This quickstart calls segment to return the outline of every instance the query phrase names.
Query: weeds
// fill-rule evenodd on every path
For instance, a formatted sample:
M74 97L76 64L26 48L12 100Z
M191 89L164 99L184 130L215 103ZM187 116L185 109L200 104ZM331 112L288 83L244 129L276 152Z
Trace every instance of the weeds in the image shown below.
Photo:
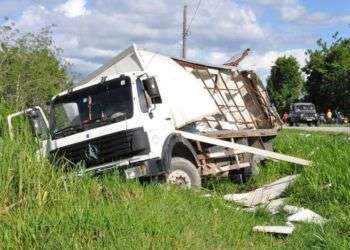
M97 177L87 176L79 177L73 173L68 174L53 166L45 159L39 159L36 153L37 147L24 132L17 140L11 141L7 136L3 136L0 148L0 223L1 229L0 240L1 248L128 248L223 249L279 249L327 248L331 249L348 248L350 240L350 181L350 142L346 136L315 133L308 136L299 131L282 131L273 144L277 151L313 160L314 166L302 168L282 162L269 162L262 170L259 176L243 186L236 185L226 180L215 181L208 184L213 197L206 198L201 195L208 190L197 191L172 188L161 184L142 185L136 181L122 181L115 172ZM301 173L300 177L292 188L288 189L289 203L310 208L330 220L325 226L299 224L292 236L285 238L278 238L268 235L252 233L252 227L260 224L284 224L286 214L273 216L263 211L254 214L241 211L234 205L223 201L222 194L239 190L247 190L274 180L283 175Z

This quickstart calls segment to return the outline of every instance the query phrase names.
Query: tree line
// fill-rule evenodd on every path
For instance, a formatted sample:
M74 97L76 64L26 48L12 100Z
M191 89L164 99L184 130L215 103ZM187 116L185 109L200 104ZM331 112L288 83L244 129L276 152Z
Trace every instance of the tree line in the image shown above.
M305 65L302 69L294 56L284 56L277 59L271 70L270 75L267 80L267 90L272 101L280 114L289 110L289 106L293 103L299 101L315 103L318 112L324 112L329 109L339 111L346 115L350 115L350 39L340 37L337 33L332 36L332 41L329 45L322 39L318 39L316 49L310 49L306 50L307 60Z
M23 32L17 29L15 23L10 23L6 18L5 25L0 26L0 114L2 110L12 111L21 110L27 107L35 105L44 105L55 94L73 84L69 76L69 64L62 59L61 54L62 51L55 46L52 37L52 26L46 27L35 33L27 32Z

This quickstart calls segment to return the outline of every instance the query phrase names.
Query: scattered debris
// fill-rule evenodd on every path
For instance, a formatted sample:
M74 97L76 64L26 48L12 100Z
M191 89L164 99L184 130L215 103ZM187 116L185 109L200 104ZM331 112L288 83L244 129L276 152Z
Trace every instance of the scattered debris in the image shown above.
M262 205L254 207L251 207L243 209L244 211L249 212L255 212L259 209L265 209L272 214L277 214L284 204L285 198L280 198L271 201L266 205Z
M268 203L266 207L264 208L272 214L277 214L284 204L284 203L286 199L287 198L280 198L278 199L273 200L269 203Z
M285 205L283 208L283 209L287 214L292 215L296 213L297 213L303 209L305 208L301 208L296 206L289 205Z
M213 196L209 193L205 193L207 194L203 194L202 197L207 198Z
M318 214L309 209L301 208L298 212L288 217L287 220L290 222L303 222L319 224L323 224L327 222L327 220Z
M280 196L295 179L299 175L291 175L282 178L276 181L262 187L246 193L232 194L228 194L223 197L227 201L232 201L240 204L246 207L254 207L260 204L265 204L274 199Z
M287 223L287 226L257 226L253 227L253 231L256 232L268 233L277 234L289 235L293 233L294 229L294 225L293 224L289 225Z

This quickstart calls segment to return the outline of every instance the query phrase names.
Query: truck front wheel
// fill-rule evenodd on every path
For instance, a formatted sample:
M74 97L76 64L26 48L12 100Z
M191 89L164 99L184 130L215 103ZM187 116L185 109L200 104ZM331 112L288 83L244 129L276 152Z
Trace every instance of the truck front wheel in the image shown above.
M186 159L179 157L173 157L171 160L171 165L169 171L169 172L166 177L166 179L167 183L178 186L191 188L189 187L200 187L201 185L201 178L197 169L193 163Z

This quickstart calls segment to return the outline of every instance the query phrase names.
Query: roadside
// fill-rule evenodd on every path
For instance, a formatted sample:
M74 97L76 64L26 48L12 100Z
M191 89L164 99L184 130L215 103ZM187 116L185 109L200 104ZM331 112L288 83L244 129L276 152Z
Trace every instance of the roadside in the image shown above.
M340 126L330 126L324 127L326 126L315 127L301 126L297 127L293 126L293 127L288 126L284 126L283 129L295 129L308 131L319 132L324 132L341 133L350 134L350 127Z

